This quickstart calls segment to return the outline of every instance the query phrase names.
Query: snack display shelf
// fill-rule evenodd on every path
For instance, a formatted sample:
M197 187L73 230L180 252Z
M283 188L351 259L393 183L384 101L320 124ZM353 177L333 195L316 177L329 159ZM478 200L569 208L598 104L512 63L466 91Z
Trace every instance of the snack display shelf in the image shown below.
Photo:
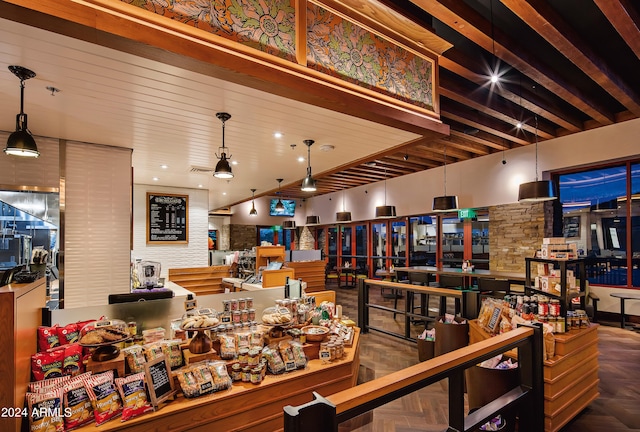
M180 394L173 400L162 404L158 410L122 423L116 419L99 426L92 424L76 430L82 432L111 431L145 432L151 430L183 431L192 430L228 430L258 432L268 430L280 430L284 427L283 407L287 405L300 405L314 400L310 388L324 396L356 386L359 365L359 329L355 328L353 345L345 349L344 358L327 363L317 359L309 360L306 368L278 375L267 374L260 384L235 382L231 389L187 400Z

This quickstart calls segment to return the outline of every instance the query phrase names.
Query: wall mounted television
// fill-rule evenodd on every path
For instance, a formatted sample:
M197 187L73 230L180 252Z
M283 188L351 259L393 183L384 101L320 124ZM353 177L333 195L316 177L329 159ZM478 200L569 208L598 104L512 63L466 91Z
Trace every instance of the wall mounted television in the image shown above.
M285 210L282 212L277 212L275 209L278 199L271 199L270 204L270 216L280 216L293 217L295 214L296 203L295 200L289 199L280 199L284 205Z

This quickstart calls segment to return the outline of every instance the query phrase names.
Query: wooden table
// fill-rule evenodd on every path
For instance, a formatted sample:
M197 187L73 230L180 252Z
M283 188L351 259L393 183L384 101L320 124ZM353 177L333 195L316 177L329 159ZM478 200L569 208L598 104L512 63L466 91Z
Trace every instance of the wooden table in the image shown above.
M621 319L621 328L625 329L625 300L640 300L640 292L618 292L614 293L611 293L610 296L620 299Z
M341 287L341 277L344 273L345 277L345 286L349 287L355 287L356 281L356 271L361 268L358 266L338 266L334 267L338 274L338 286ZM349 279L351 276L351 283L349 283Z
M442 275L453 276L463 276L465 281L465 288L470 287L473 279L483 278L490 279L499 279L508 280L510 283L523 285L525 281L525 273L508 272L488 270L477 270L464 272L459 268L453 268L429 266L413 266L411 267L396 267L395 271L401 271L422 273L426 273L438 276Z

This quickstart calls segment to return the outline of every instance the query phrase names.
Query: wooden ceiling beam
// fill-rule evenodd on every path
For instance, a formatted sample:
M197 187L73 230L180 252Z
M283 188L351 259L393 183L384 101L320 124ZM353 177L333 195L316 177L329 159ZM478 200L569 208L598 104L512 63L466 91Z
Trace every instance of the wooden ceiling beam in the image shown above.
M640 97L635 91L625 84L623 79L607 66L606 61L596 54L589 46L562 18L548 3L541 0L501 0L513 13L521 19L542 37L598 84L607 92L630 111L640 117Z
M474 134L467 134L462 131L451 129L450 131L452 137L454 136L464 140L467 140L493 149L500 150L505 150L511 148L509 141L504 139L482 131L478 130L478 132Z
M571 83L565 80L543 63L520 49L517 42L496 28L492 28L491 23L464 2L457 0L410 0L415 4L437 19L505 62L523 73L603 125L614 124L614 115L600 104L590 98Z
M594 2L631 49L635 54L640 59L640 17L636 12L630 0L594 0Z
M388 157L395 165L400 166L406 167L413 170L413 172L417 172L428 169L436 167L442 165L439 162L428 159L421 157L422 153L415 151L412 153L407 153L408 158L405 161L405 155L401 156L392 156Z
M535 94L523 92L521 87L517 92L509 90L509 85L498 86L492 90L503 98L521 106L525 109L536 114L541 117L545 118L570 132L578 132L584 129L582 121L573 115L566 112L562 112L556 105L548 103ZM482 67L479 63L474 61L460 51L452 48L439 58L439 66L474 83L479 86L486 86L487 76L479 73Z
M471 89L464 88L460 84L441 75L440 80L440 94L443 96L474 109L487 115L498 119L504 122L515 126L518 121L522 121L522 118L514 118L518 115L521 115L522 107L518 106L509 107L495 98L488 98L488 100L481 100L475 95ZM546 139L556 138L554 130L539 125L538 130L538 135ZM533 125L523 122L523 128L531 133L535 133ZM513 117L509 115L505 113L513 113Z

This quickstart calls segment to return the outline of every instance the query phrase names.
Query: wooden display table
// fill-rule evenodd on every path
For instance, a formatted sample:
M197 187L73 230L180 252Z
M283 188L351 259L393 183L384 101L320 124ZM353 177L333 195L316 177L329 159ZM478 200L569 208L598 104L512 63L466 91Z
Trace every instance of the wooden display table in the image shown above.
M555 356L545 361L543 369L544 379L544 398L545 432L555 432L559 430L584 409L599 396L598 385L598 324L591 324L588 328L555 335ZM470 344L492 337L478 325L477 320L473 320L469 323Z
M312 390L325 396L356 386L359 367L359 329L355 329L353 345L345 349L345 357L324 365L321 360L310 360L305 369L278 375L267 374L263 381L259 384L236 382L231 389L192 399L186 399L181 394L174 400L161 405L159 410L125 422L115 419L97 427L93 423L77 430L82 432L113 431L145 432L150 431L244 431L258 432L282 430L284 426L283 408L287 405L297 406L313 400Z

